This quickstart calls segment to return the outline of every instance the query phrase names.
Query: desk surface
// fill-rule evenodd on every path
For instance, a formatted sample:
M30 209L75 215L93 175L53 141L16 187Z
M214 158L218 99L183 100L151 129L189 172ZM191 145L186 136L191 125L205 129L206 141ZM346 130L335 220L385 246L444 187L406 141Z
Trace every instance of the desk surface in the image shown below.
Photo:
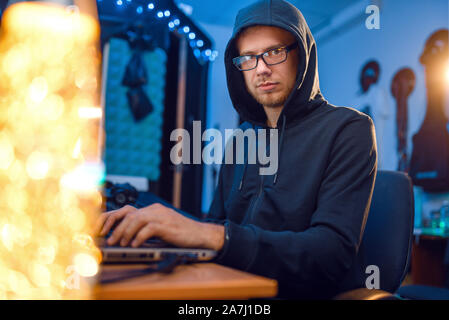
M156 273L136 277L111 283L98 285L94 288L94 299L158 299L162 300L167 299L173 300L194 299L244 299L253 298L274 297L277 293L277 282L274 280L258 276L212 263L198 263L200 264L183 265L177 266L170 274ZM138 270L147 267L144 265L103 265L101 272L105 273L118 272L129 269L133 269Z
M435 237L435 239L436 239L440 238L445 239L449 238L449 229L434 228L426 227L415 227L413 232L415 236L420 236Z

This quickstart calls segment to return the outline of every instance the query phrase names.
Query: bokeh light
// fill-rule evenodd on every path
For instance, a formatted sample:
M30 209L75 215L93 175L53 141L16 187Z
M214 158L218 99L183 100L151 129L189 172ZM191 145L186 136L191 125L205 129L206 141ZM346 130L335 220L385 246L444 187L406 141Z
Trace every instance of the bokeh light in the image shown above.
M75 264L75 270L82 276L87 277L91 277L97 274L98 270L98 264L95 258L91 255L84 253L80 253L75 256L74 260Z
M444 72L445 70L445 79L447 84L449 85L449 61L447 64L446 62L446 66Z
M98 271L101 255L92 238L92 228L101 207L100 181L104 178L104 166L101 161L101 122L103 115L100 105L99 88L100 81L99 22L90 16L67 10L63 6L41 2L21 2L9 6L3 14L0 35L0 299L85 299L90 297L92 284Z

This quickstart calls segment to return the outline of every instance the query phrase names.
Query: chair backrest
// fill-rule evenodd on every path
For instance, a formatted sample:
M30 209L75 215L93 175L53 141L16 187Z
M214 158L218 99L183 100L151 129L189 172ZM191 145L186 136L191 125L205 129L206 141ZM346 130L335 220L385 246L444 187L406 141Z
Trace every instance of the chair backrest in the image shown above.
M414 202L413 189L411 180L407 174L400 172L379 170L377 174L370 210L360 248L361 262L365 270L368 266L373 265L379 267L380 283L380 289L393 293L398 289L407 273L410 260L414 222Z

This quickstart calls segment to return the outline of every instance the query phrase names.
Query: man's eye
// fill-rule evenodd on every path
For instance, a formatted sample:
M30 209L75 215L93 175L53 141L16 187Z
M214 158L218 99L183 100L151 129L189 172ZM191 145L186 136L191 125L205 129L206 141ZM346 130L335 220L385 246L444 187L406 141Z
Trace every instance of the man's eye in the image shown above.
M240 62L246 62L252 59L254 57L250 56L243 56L240 58Z
M283 52L281 51L284 49L278 48L277 49L271 50L269 53L269 55L278 55Z

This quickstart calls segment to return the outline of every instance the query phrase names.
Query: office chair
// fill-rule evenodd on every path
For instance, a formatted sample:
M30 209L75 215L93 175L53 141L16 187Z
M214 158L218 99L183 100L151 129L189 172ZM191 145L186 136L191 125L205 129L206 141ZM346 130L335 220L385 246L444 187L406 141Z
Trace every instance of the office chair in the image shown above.
M400 286L407 273L410 261L414 221L414 200L411 180L406 173L391 171L378 171L375 183L370 210L357 258L363 268L357 271L359 279L365 279L370 275L365 273L367 267L373 265L379 268L380 282L380 289L359 288L341 293L334 298L338 300L352 299L361 300L395 300L400 298L395 293Z
M397 293L402 299L413 300L449 300L449 289L437 287L422 285L409 285L399 288Z
M449 240L447 240L444 262L443 262L446 267L446 279L444 284L445 288L436 287L432 286L424 285L409 285L403 286L398 289L397 293L400 297L404 299L417 300L449 300L449 244ZM433 272L430 269L429 272Z

